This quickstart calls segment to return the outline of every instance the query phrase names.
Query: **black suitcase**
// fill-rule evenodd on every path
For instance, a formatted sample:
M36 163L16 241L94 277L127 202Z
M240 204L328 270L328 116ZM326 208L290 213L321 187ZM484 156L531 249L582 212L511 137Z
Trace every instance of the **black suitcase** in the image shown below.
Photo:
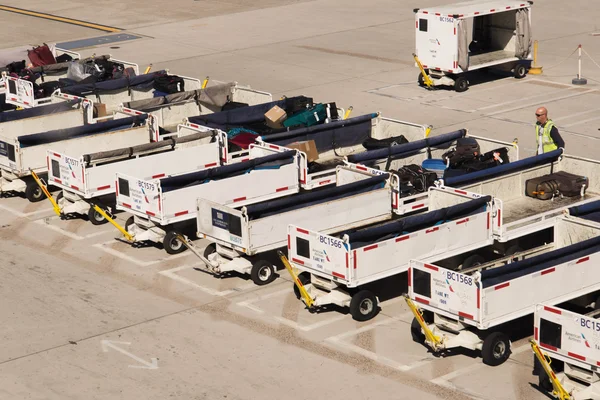
M533 197L542 200L549 200L556 196L574 197L580 195L580 193L585 192L589 186L589 180L587 177L576 175L562 171L556 173L545 175L537 178L533 178L526 181L526 196Z
M397 171L391 171L399 177L400 186L410 184L418 192L425 192L429 187L433 186L438 178L436 173L425 169L415 164L400 167Z
M313 102L313 98L302 96L298 96L293 98L285 98L285 106L288 117L296 113L301 111L305 111L309 108L311 108L314 106Z
M178 76L174 75L167 75L163 76L157 76L154 80L153 88L157 91L169 94L181 92L185 91L184 86L184 79Z
M442 158L449 166L451 168L460 166L462 163L472 161L480 156L480 147L476 140L472 138L458 138L455 148L443 154Z
M362 145L368 150L375 150L377 149L386 148L410 142L402 135L379 140L372 138L368 138Z

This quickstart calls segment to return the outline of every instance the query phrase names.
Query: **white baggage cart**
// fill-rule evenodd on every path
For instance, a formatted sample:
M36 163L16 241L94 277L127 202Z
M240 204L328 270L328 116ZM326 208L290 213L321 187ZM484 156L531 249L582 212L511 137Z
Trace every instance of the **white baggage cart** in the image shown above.
M223 204L234 204L240 207L246 205L299 192L298 171L298 154L296 150L250 145L249 160L168 178L146 180L117 173L117 210L127 211L134 215L125 223L125 229L134 236L134 242L149 241L163 244L165 251L171 255L185 250L185 245L176 237L181 233L191 233L195 231L198 198L203 198Z
M48 161L50 166L48 182L62 190L57 197L57 202L61 210L61 215L65 216L74 214L87 215L92 224L97 225L107 222L104 216L96 211L92 205L97 205L109 214L115 212L116 173L127 174L136 174L145 179L155 179L177 175L213 167L221 164L221 156L227 137L222 131L198 129L180 125L176 137L135 146L74 156L51 149L47 150Z
M31 175L31 170L40 175L43 179L47 179L48 163L46 156L47 149L51 147L57 151L76 155L88 152L92 149L99 150L106 150L145 143L158 139L158 135L147 114L141 116L98 123L6 138L0 134L0 142L4 143L5 150L0 153L0 168L2 172L0 179L0 192L23 192L28 200L32 202L43 200L44 195L41 189Z
M533 313L537 304L542 303L553 305L575 300L579 303L588 304L596 300L600 286L600 271L596 265L600 258L600 231L597 224L590 224L581 219L564 216L554 221L554 242L505 258L457 272L426 261L411 260L409 274L409 291L407 301L415 314L411 330L414 340L424 342L436 352L458 347L481 351L483 362L493 366L502 364L510 355L511 343L504 324ZM428 312L423 314L417 309L417 305Z
M276 277L277 265L269 261L269 256L274 250L286 247L287 225L291 223L301 224L310 229L317 229L326 233L331 233L392 219L391 194L392 187L397 185L396 177L376 170L360 171L339 165L336 169L336 184L325 189L295 194L269 201L245 206L241 208L204 199L198 199L197 236L206 238L213 242L205 249L203 254L199 253L191 243L187 245L205 262L208 269L218 274L234 271L243 274L249 274L256 285L262 285L272 282Z
M290 225L288 230L289 240L288 258L291 264L302 272L298 277L312 299L315 307L331 304L349 308L354 320L365 321L374 317L378 311L378 297L367 285L373 282L407 271L411 259L418 257L431 260L442 260L494 243L490 225L492 198L458 190L447 191L436 188L429 188L429 212L406 217L398 220L334 235L328 235L322 232L308 229L303 225Z

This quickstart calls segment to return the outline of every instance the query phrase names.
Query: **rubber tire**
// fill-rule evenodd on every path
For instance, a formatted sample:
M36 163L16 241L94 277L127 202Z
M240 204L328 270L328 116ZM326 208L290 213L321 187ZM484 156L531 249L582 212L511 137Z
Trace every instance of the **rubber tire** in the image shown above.
M539 388L547 392L551 392L553 391L553 387L551 382L548 376L536 356L534 354L534 360L535 368L537 368L538 380L538 384Z
M524 78L527 74L527 70L525 65L523 64L517 64L514 68L513 74L516 79L520 79Z
M304 285L310 283L311 279L310 278L310 274L306 272L301 272L298 276L299 281ZM293 285L293 290L296 297L299 301L301 299L301 295L300 291L295 283Z
M416 318L413 318L413 319L411 323L411 334L413 341L417 343L424 344L425 342L425 335L422 333L420 324L419 323Z
M264 260L259 260L253 264L250 275L252 280L256 285L261 286L268 284L272 282L276 279L275 267L270 263ZM261 271L269 271L266 279L261 276Z
M88 215L89 221L94 225L99 226L97 225L102 225L108 223L108 220L105 218L100 214L92 207L90 207L90 208L87 215ZM97 219L97 217L101 217L101 219Z
M45 196L43 191L35 181L31 181L26 184L25 196L30 202L35 203L43 200Z
M64 194L62 190L57 194L57 195L55 200L57 204L58 204L60 200L64 197Z
M185 245L179 241L176 237L178 234L173 231L168 231L165 236L163 240L163 247L167 253L172 255L181 253L187 249ZM174 246L174 243L179 243L179 246Z
M468 257L464 260L460 269L462 270L466 269L485 263L485 258L478 254L472 254L472 255Z
M216 244L212 243L211 242L205 249L203 253L203 256L208 259L208 256L216 252Z
M501 332L492 332L485 338L483 342L482 351L481 351L484 364L491 366L498 366L504 363L510 356L511 352L510 345L510 341L507 335ZM504 346L504 352L500 355L494 355L494 351L496 347L501 344L505 345Z
M425 86L423 74L421 73L419 73L417 83L418 81L419 86L423 87Z
M455 79L454 90L459 93L464 92L468 89L469 85L468 81L465 76L460 76Z
M515 254L515 253L519 253L523 251L523 250L520 246L515 244L515 245L510 246L506 251L505 254L505 256L511 256ZM516 262L514 259L513 262Z
M129 227L133 225L134 225L134 217L132 216L128 218L125 223L124 228L128 233L129 231Z
M600 309L600 295L596 300L594 305L594 309L595 311Z
M379 311L377 304L377 300L375 295L371 292L367 290L361 290L353 295L350 304L350 313L354 320L361 322L367 321L375 317ZM370 301L371 303L371 309L365 313L360 306L366 305L364 303Z

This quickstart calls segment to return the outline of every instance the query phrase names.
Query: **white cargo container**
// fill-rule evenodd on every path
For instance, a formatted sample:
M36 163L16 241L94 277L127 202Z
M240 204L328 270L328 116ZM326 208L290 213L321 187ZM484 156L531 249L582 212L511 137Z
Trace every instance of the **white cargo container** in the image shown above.
M512 346L504 324L533 313L537 304L542 303L554 305L570 301L583 305L596 301L600 287L600 270L596 265L600 260L600 231L597 224L580 219L564 216L554 221L554 239L551 243L501 259L457 272L429 262L411 260L409 272L409 297L421 308L429 312L413 320L411 330L414 340L424 342L436 352L458 347L481 351L484 363L494 366L500 365L509 358Z
M415 9L416 54L423 67L435 85L451 85L459 92L467 90L469 83L465 72L491 67L512 70L516 78L525 77L532 58L531 13L532 1L494 0L492 1L468 1L444 6ZM423 84L423 75L419 73L419 83Z
M393 175L370 169L364 172L339 165L336 169L336 184L322 190L300 193L265 202L239 208L204 199L198 199L197 236L206 238L213 242L204 251L203 256L191 245L193 250L205 263L210 270L218 274L233 271L243 274L249 274L256 285L262 285L272 282L276 277L277 265L269 261L267 256L277 249L286 247L287 224L301 224L308 229L317 229L326 233L333 233L391 219L393 214L391 205L392 187L397 186L397 178Z

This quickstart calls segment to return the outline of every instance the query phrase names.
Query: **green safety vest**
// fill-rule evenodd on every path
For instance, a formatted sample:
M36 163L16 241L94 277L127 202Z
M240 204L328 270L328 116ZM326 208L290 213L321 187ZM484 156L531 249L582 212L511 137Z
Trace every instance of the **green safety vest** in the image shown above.
M547 120L546 125L542 128L543 130L541 136L542 144L544 153L547 153L557 149L558 148L551 137L550 133L554 124L551 120ZM539 149L540 131L541 126L536 124L536 140L537 146Z

